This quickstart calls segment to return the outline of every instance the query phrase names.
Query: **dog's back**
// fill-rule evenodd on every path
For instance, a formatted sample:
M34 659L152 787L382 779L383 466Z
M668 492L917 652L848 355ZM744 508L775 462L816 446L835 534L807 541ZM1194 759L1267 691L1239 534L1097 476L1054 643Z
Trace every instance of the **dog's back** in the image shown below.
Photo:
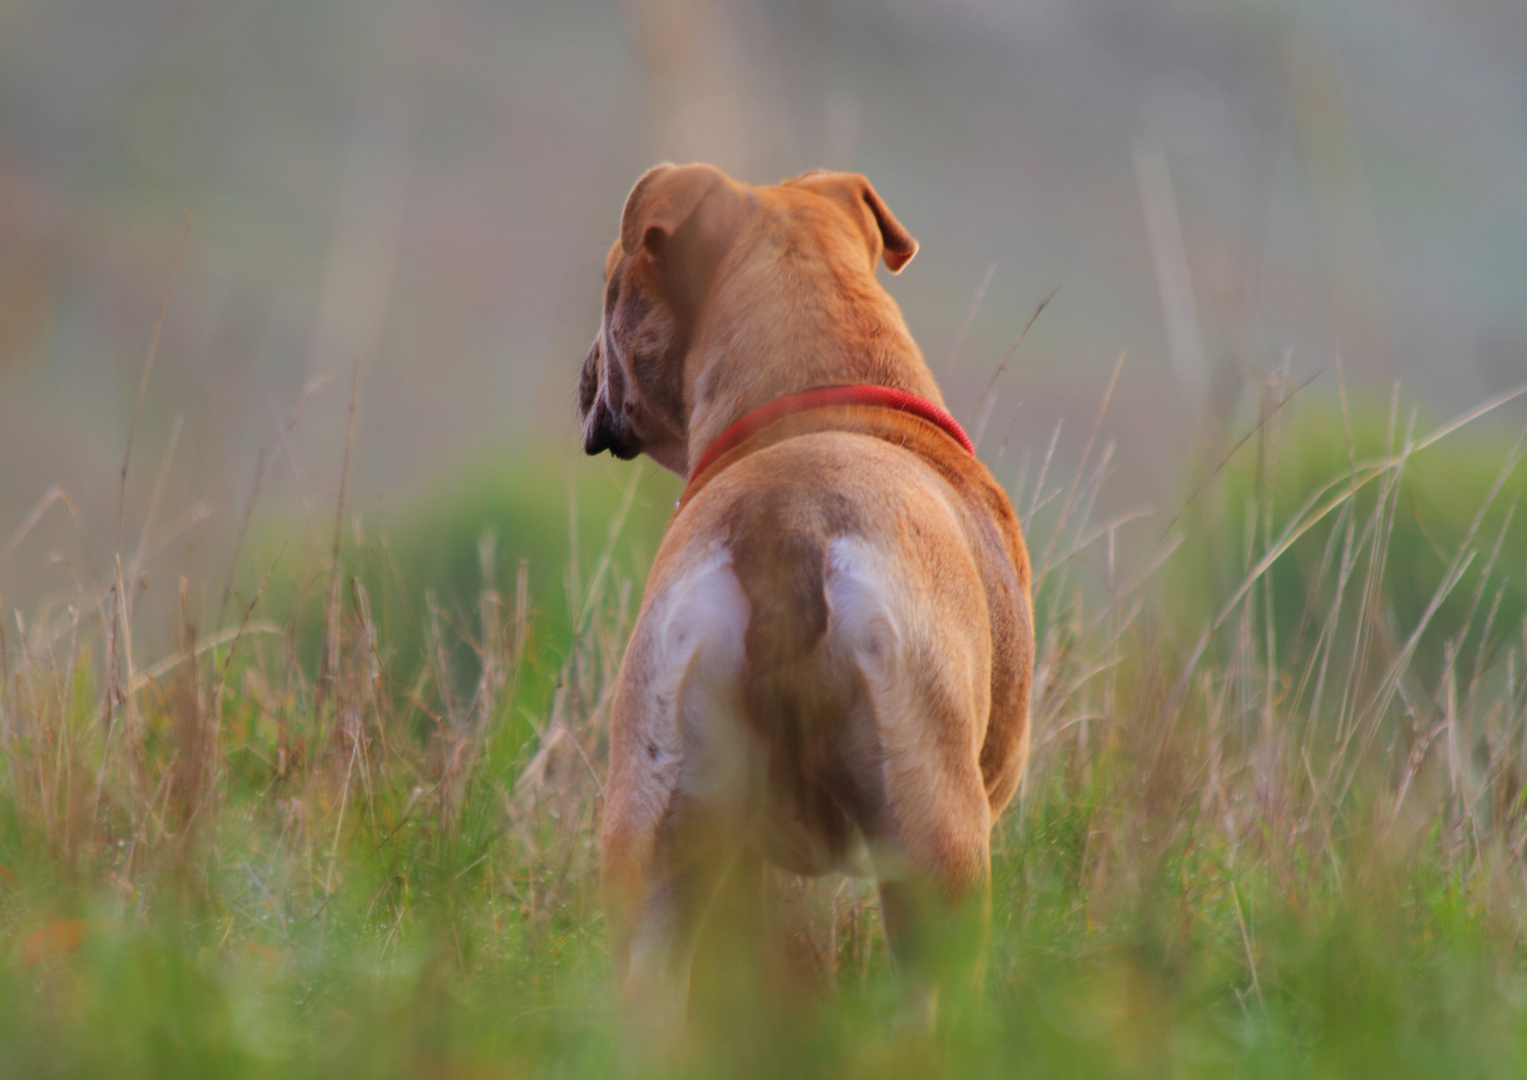
M649 587L704 628L682 631L689 648L647 644L640 629L631 646L668 670L659 682L736 706L696 717L700 730L668 729L657 742L678 741L679 752L730 763L707 816L742 822L771 859L791 870L809 874L850 867L863 839L880 858L910 842L953 850L969 846L955 836L906 837L919 823L984 836L1015 788L1026 758L1028 677L1032 657L1026 555L1008 504L983 467L914 419L875 418L894 427L900 446L874 434L831 432L799 436L759 450L719 475L676 523L658 558ZM707 551L706 573L684 575L696 549ZM684 597L728 597L700 614ZM674 618L646 618L639 625L667 630Z

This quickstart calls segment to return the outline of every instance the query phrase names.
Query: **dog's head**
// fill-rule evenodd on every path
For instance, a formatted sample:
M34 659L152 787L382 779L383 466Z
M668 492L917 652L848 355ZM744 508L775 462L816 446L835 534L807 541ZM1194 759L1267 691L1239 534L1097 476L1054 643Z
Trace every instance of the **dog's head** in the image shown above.
M863 176L819 171L807 173L772 188L752 188L739 184L711 165L659 165L640 178L624 205L620 237L607 255L602 323L581 370L578 410L586 453L608 451L625 460L644 452L666 467L683 475L687 468L689 415L696 372L688 366L697 320L716 281L747 250L781 248L804 201L822 206L816 195L832 201L840 212L810 214L815 229L828 217L838 247L867 252L870 271L882 258L893 273L901 269L918 248Z

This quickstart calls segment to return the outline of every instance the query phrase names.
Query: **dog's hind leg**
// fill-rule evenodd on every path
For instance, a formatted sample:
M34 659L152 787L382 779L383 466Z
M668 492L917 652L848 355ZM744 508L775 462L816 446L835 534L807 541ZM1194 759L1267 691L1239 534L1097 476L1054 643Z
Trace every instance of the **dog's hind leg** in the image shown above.
M754 797L750 763L755 753L742 710L741 675L748 607L726 550L722 548L656 593L663 599L640 616L619 677L612 715L611 775L601 834L601 859L613 957L631 1022L648 1042L669 1042L684 1029L690 970L699 929L719 884L745 840Z
M869 845L877 879L883 925L893 962L906 983L908 1015L919 1026L932 1024L935 1014L980 997L990 918L990 812L978 771L967 777L945 775L936 779L945 786L938 801L926 799L928 776L918 779L912 792L894 770L888 770L887 813L880 821L868 823Z
M950 873L950 864L893 849L888 862L899 861L903 864L881 875L878 888L883 927L894 967L902 978L907 996L904 1003L904 1016L915 1028L932 1028L939 1013L959 1012L967 1003L979 1000L984 974L984 956L989 934L990 910L989 873Z
M989 917L989 840L992 816L978 759L990 704L990 645L983 633L986 612L978 578L955 563L939 576L939 606L918 595L914 577L896 574L892 560L859 541L843 537L832 542L826 587L834 645L857 669L864 695L850 722L860 731L854 742L875 748L876 767L855 769L857 776L874 777L856 801L856 819L865 836L879 884L884 928L893 961L907 983L909 1011L931 1024L942 989L962 995L978 990Z
M700 933L721 886L743 852L737 836L741 822L729 806L681 796L675 800L673 815L658 826L651 863L647 864L640 900L627 914L627 925L614 931L626 940L622 992L626 1014L635 1036L662 1054L673 1047L688 1026L691 974Z

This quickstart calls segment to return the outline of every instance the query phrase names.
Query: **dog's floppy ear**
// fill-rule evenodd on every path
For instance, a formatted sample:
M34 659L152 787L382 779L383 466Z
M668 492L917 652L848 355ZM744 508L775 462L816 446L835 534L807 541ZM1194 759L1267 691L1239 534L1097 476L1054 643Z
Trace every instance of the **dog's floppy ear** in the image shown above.
M668 253L668 243L691 219L704 218L696 222L700 239L713 242L731 225L742 194L735 183L717 168L705 164L662 164L651 169L637 182L627 199L622 217L621 249L628 258L643 250L661 261Z
M918 243L894 216L866 177L856 173L837 173L815 169L785 183L806 188L839 202L865 228L872 264L882 258L891 273L898 273L911 259L918 249Z

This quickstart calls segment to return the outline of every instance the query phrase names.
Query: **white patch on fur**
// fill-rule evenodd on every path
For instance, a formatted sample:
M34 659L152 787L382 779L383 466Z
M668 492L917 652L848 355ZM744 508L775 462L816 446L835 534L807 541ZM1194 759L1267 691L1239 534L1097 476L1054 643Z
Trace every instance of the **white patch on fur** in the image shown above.
M870 712L885 754L883 767L891 772L920 762L923 720L917 713L909 673L912 628L905 625L904 587L886 555L862 539L843 536L829 542L824 589L829 610L828 632L834 648L857 669L864 682ZM893 843L881 842L854 852L855 871L884 881L905 878L909 871L905 853ZM892 776L884 777L890 787Z
M745 635L751 608L733 568L730 551L720 544L664 586L653 606L643 616L642 632L647 636L646 695L631 766L640 778L634 785L647 806L653 828L675 798L702 807L706 821L739 837L747 809L749 745L741 692ZM632 940L627 979L627 993L660 1017L682 1016L687 997L690 927L678 925L672 896L660 890L648 899Z
M905 636L893 604L895 594L894 579L884 565L884 557L866 542L855 537L841 536L829 541L824 589L829 612L828 631L837 646L846 651L869 684L874 697L899 680Z
M751 608L733 568L730 550L720 545L665 589L659 610L652 612L654 623L651 685L656 698L654 714L663 718L663 736L652 764L662 771L681 768L683 788L691 795L740 796L746 737L741 694L745 635Z

